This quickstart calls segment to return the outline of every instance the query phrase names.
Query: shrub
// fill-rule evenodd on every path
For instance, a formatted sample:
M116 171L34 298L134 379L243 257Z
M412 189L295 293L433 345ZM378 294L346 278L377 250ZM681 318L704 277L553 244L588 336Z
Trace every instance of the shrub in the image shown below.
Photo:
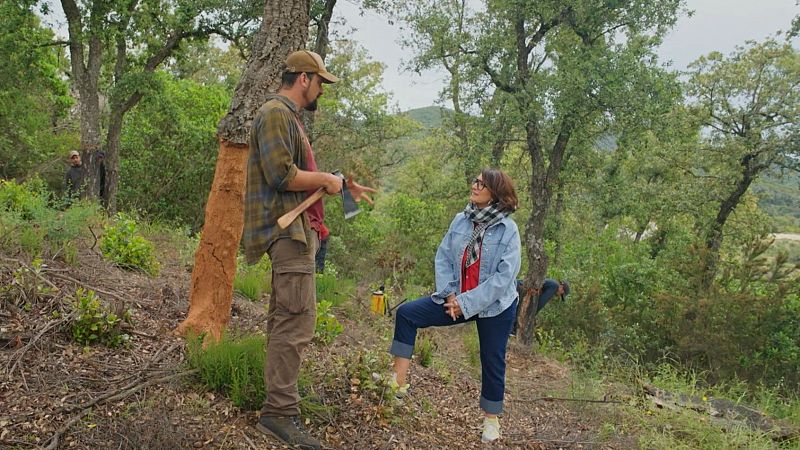
M75 295L75 313L76 317L71 326L71 333L74 340L80 344L85 345L100 343L109 347L116 347L128 341L130 336L122 332L122 323L130 321L130 311L126 310L121 317L114 313L109 311L101 304L100 300L92 290L86 290L78 288Z
M46 189L43 182L38 179L33 179L22 184L5 180L0 181L0 247L12 252L21 251L33 256L57 254L72 244L99 216L99 205L88 202L77 202L69 208L62 211L51 206L52 196Z
M100 248L104 256L119 266L126 269L140 269L152 276L156 276L160 269L160 264L155 256L155 249L152 243L138 234L136 221L120 212L114 225L104 227L104 234L100 239Z
M416 342L415 348L415 352L418 357L418 363L424 367L431 367L433 360L433 356L437 346L436 342L430 334L422 332L419 336Z
M41 275L45 267L41 259L37 258L32 261L30 267L23 265L13 271L11 282L4 286L0 287L0 294L5 297L13 304L18 306L22 305L25 309L30 309L42 299L51 296L54 290L42 281Z
M250 409L258 409L265 399L265 389L263 375L265 356L265 336L253 335L234 338L225 335L219 342L208 344L204 349L200 338L188 340L188 362L191 367L200 369L200 377L206 386L211 389L228 395L235 406Z
M337 336L342 333L343 327L341 324L331 311L332 303L328 301L324 300L317 304L317 310L315 332L315 339L316 339L323 344L329 344Z
M240 293L252 301L259 301L263 293L269 291L270 287L271 279L269 275L271 271L271 262L265 254L257 264L248 266L240 258L237 273L234 279L234 290Z

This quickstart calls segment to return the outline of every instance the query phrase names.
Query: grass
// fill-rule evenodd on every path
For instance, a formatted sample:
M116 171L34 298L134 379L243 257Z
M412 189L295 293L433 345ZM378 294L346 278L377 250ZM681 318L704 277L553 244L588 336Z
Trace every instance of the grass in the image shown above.
M754 387L743 382L709 385L703 382L704 374L681 368L674 361L667 359L657 366L648 370L636 361L617 359L599 362L588 349L578 346L567 349L548 336L538 351L567 361L572 367L570 384L559 392L547 392L552 396L595 400L609 398L620 401L616 404L575 402L567 405L582 417L596 432L596 439L603 442L620 441L632 445L632 438L641 449L690 449L694 450L798 448L798 442L777 443L764 433L743 427L725 427L709 415L688 409L671 410L657 407L653 402L642 395L640 383L648 383L672 393L704 398L723 398L744 404L777 418L785 420L795 426L800 425L800 399L780 396L781 386Z
M199 339L188 339L188 360L190 367L200 369L200 378L208 388L228 395L234 405L240 407L248 409L257 409L262 404L265 397L265 391L263 373L265 357L265 337L258 335L235 337L225 335L219 342L210 344L203 348Z
M479 339L476 326L468 323L464 328L465 328L462 333L462 342L466 352L470 366L474 369L480 369L480 350Z
M340 306L353 296L355 292L355 285L353 281L339 276L337 270L331 262L327 262L324 273L316 274L316 286L317 302L328 301L335 307Z
M423 331L419 333L416 342L415 349L415 353L418 358L418 361L420 365L427 368L432 365L434 353L437 347L437 344L433 336L427 332Z
M269 292L271 288L271 262L265 254L258 263L253 265L246 265L240 257L237 266L237 273L234 279L234 290L252 301L260 301L264 293Z

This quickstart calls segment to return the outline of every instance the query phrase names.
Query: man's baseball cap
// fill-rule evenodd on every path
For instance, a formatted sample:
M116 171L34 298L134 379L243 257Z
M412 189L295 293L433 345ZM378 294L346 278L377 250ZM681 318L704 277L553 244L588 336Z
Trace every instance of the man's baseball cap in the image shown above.
M69 158L71 158L75 156L80 156L78 151L77 151L74 150L69 152Z
M339 81L339 78L328 72L321 57L315 52L304 50L300 50L289 54L286 60L286 71L296 73L301 72L312 73L316 73L323 79L325 83L334 83Z

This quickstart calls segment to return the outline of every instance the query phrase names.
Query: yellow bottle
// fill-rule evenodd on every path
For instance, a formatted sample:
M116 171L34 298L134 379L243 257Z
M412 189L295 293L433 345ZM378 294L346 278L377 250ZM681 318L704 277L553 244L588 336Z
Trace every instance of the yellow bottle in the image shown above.
M383 284L380 288L372 293L370 309L372 313L382 315L386 313L386 304Z

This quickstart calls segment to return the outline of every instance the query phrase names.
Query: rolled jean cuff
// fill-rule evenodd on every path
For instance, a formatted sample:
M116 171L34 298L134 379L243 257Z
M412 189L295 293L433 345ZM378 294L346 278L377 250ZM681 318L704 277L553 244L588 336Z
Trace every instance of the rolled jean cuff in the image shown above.
M503 400L497 401L491 401L481 396L480 399L480 405L481 409L487 413L496 415L503 413Z
M410 359L412 358L414 348L413 345L406 344L398 341L394 339L390 348L389 353L395 356Z

